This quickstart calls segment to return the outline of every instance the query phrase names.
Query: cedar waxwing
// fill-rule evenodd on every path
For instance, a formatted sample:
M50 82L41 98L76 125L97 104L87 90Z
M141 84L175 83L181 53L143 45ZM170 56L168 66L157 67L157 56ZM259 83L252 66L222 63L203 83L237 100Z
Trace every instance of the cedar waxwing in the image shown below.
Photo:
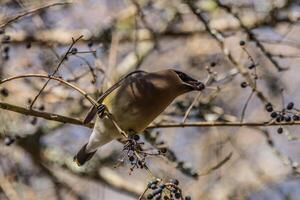
M104 105L119 127L128 134L133 134L140 133L178 96L187 92L197 90L199 91L204 89L204 84L194 79L182 72L175 70L169 69L150 73L143 71L138 71L131 73L113 86L99 98L98 102ZM74 160L80 167L94 155L98 148L115 139L123 138L115 125L108 116L104 116L102 118L97 117L93 131L89 139L88 143L81 148L74 158ZM84 122L90 122L97 111L97 108L93 107Z

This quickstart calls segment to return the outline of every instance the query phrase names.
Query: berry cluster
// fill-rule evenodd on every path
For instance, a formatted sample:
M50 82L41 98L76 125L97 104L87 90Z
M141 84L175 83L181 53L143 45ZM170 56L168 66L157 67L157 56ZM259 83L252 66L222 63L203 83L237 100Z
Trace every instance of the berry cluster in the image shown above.
M133 136L126 140L125 144L122 151L125 152L125 156L124 157L128 156L127 157L131 165L130 171L132 171L136 168L140 168L142 169L147 166L146 165L145 159L148 154L143 150L142 146L145 143L140 141L140 136L138 135L133 135ZM122 162L124 159L123 157Z
M273 106L271 103L267 103L265 106L266 111L269 112L272 119L279 123L283 122L287 122L298 121L300 120L299 110L296 109L293 102L289 102L286 107L281 110L278 111L274 110ZM276 130L279 134L283 133L283 129L284 128L280 127Z
M1 29L0 31L1 39L0 39L2 44L4 44L3 47L1 49L2 57L4 60L8 60L9 58L9 53L10 47L6 45L4 45L9 43L11 39L9 35L5 35L5 33L4 29Z
M246 47L245 48L246 42L243 40L241 40L240 43L239 43L243 50L247 54L250 61L251 61L250 65L248 65L248 69L251 70L255 69L253 70L255 71L250 73L250 75L253 77L255 85L256 85L256 81L258 78L256 70L256 66L257 68L258 64L256 64L253 58L248 51ZM250 84L244 81L239 85L243 88L245 88Z
M147 199L152 200L150 199L161 200L173 200L178 199L191 200L191 196L187 196L183 198L181 189L178 187L179 183L180 182L176 179L171 179L167 182L165 183L160 179L156 179L149 182L147 188L150 192L148 192Z

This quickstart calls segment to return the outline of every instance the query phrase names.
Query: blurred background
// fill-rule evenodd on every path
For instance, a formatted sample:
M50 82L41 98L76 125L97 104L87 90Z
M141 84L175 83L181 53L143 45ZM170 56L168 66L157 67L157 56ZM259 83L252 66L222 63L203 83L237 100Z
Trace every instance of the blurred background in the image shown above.
M300 43L299 34L300 1L294 0L218 0L183 1L179 0L89 0L64 1L0 0L0 79L27 74L52 74L74 39L83 36L75 45L76 51L69 55L55 75L79 87L95 98L122 76L137 69L152 71L170 68L181 70L198 79L205 81L209 74L215 78L210 87L197 99L185 122L239 122L242 117L245 122L263 122L272 120L265 108L267 102L271 102L275 110L280 111L291 101L296 107L300 97L298 64ZM146 135L141 138L149 149L163 148L167 150L166 156L149 156L146 161L154 176L167 180L171 178L178 179L184 195L190 195L192 199L223 200L265 200L300 200L300 185L298 163L300 155L298 126L283 126L283 134L278 134L278 127L212 126L211 127L149 128ZM123 145L115 140L98 151L96 156L84 167L77 167L72 160L79 148L88 140L91 130L85 126L60 123L0 109L0 200L31 199L68 200L78 199L82 200L111 199L125 200L138 199L152 178L143 168L130 171L131 164L126 160L120 163ZM89 102L77 92L55 81L51 81L35 103L33 108L40 112L54 113L83 120L90 106ZM46 79L26 77L0 84L0 103L7 103L27 108L45 83ZM198 94L194 92L177 98L167 110L155 120L154 124L181 123L188 108ZM252 94L253 88L261 92Z

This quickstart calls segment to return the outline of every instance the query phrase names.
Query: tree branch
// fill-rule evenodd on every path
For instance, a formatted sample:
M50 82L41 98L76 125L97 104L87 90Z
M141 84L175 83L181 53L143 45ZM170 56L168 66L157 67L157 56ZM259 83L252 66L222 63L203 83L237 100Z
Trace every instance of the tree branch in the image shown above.
M93 124L91 123L87 124L83 124L83 123L80 119L68 117L52 113L47 112L43 112L34 110L32 110L22 107L10 104L3 102L0 101L0 108L6 110L7 110L25 115L33 116L59 122L72 124L84 126L91 128L93 127Z
M5 22L1 23L0 28L3 28L9 24L18 20L21 18L35 13L48 8L51 7L61 5L71 4L68 2L56 2L58 3L54 3L46 5L41 7L35 8L31 10L22 12L16 15L9 19Z
M279 123L275 122L270 122L267 121L263 122L242 122L244 123L238 122L200 122L178 123L166 123L149 125L147 129L168 128L174 128L195 127L215 127L219 126L230 127L245 127L274 126L279 126L296 125L300 125L300 121L283 122ZM95 125L92 123L84 124L82 121L76 118L68 117L52 113L32 110L22 107L6 103L0 101L0 108L2 109L11 111L16 112L21 114L33 116L63 123L67 123L77 125L84 126L90 128L91 128Z
M97 101L95 100L90 96L83 90L73 84L70 83L60 78L53 76L46 75L40 74L26 74L22 75L10 77L2 80L0 80L0 85L6 82L8 82L16 79L25 78L30 78L35 77L42 78L46 78L50 80L51 79L58 81L63 84L69 87L70 87L75 90L82 94L87 100L89 100L92 105L98 105Z

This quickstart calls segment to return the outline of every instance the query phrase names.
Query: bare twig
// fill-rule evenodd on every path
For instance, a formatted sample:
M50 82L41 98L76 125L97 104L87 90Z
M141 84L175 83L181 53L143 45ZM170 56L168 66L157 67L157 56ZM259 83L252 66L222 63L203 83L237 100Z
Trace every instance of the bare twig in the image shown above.
M31 15L40 11L46 9L50 7L64 5L71 4L68 2L57 2L55 3L54 3L42 6L42 7L35 8L31 10L27 11L25 11L16 15L9 19L5 22L2 22L0 26L0 28L2 28L6 26L11 23L16 21L23 17L30 15Z
M247 27L236 12L235 13L231 7L224 4L222 4L219 0L217 1L216 1L219 7L223 8L225 10L237 19L240 24L241 29L244 30L250 40L254 42L256 45L261 51L269 60L278 71L282 71L287 69L280 66L278 62L271 56L271 54L262 44L257 38L253 32Z
M78 55L75 55L76 57L80 59L88 66L89 70L90 71L93 78L93 83L95 84L97 80L97 75L95 74L95 70L91 65L85 58Z
M209 169L204 172L199 174L199 176L205 176L218 169L221 167L230 160L233 154L231 151L227 156L215 165L214 166L209 168Z
M82 35L80 36L76 39L72 39L73 42L72 43L69 47L67 51L62 58L58 64L57 68L54 71L51 75L52 76L54 76L57 72L62 64L64 60L66 60L68 55L70 54L73 47L76 43L76 42L80 40L83 36ZM36 101L41 94L48 84L50 82L51 78L49 78L43 86L39 92L34 98L29 108L32 109L33 106Z
M264 94L255 87L255 82L252 80L250 75L247 70L245 70L243 66L235 60L233 56L225 46L224 39L221 33L220 33L216 30L210 28L209 23L202 15L201 10L199 10L195 4L191 0L187 0L187 4L191 10L203 24L208 32L216 41L234 67L236 67L241 75L245 78L247 82L252 89L260 100L265 104L269 102L267 98Z
M1 80L0 81L0 85L6 82L8 82L16 79L25 78L36 77L41 78L45 78L52 79L58 81L63 84L68 86L82 94L85 98L91 102L91 104L95 105L97 106L98 104L96 100L95 100L90 96L83 90L73 84L70 83L60 78L53 76L38 74L27 74L23 75L15 76Z
M33 116L59 122L72 124L85 126L90 128L94 127L92 123L88 124L83 124L83 122L81 120L74 118L64 116L52 113L38 111L34 110L30 110L26 108L6 103L0 101L0 108L6 110L7 110L25 115Z
M149 24L145 18L145 16L143 11L138 2L139 1L133 0L130 1L133 3L137 10L138 11L137 14L140 18L142 22L146 29L148 29L151 34L151 35L153 38L154 44L154 48L157 49L159 48L158 43L157 35L156 33Z
M189 114L196 103L199 99L202 93L202 91L200 91L194 99L193 101L186 111L184 116L182 120L182 122L183 124L186 120ZM209 73L209 77L208 75L206 82L205 80L204 85L206 85L213 79L211 75Z
M242 110L241 119L240 121L243 122L246 110L251 99L254 93L252 90L244 105Z

